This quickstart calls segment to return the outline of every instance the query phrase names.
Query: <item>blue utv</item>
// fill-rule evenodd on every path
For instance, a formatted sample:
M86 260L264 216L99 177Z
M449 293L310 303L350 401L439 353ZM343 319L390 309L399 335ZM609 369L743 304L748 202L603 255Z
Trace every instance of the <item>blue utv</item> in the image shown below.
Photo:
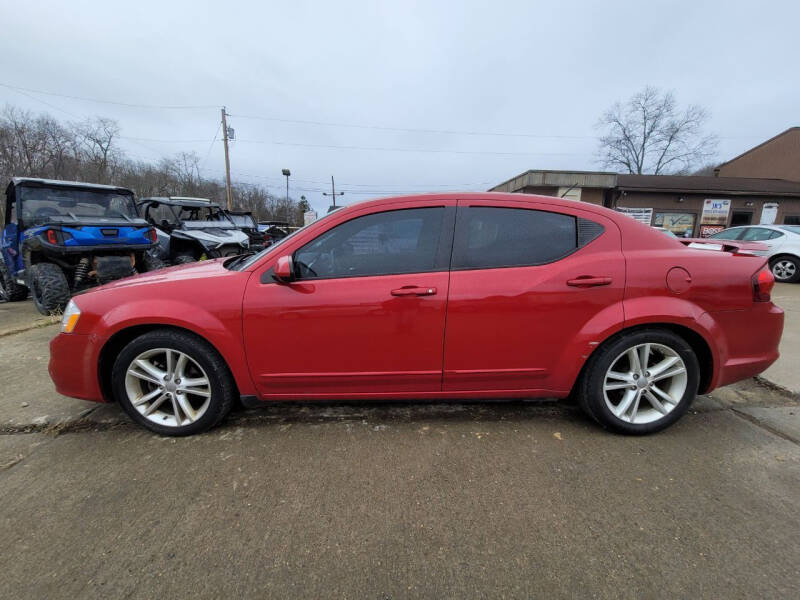
M63 310L72 294L89 287L131 275L138 271L154 270L165 265L147 254L157 238L154 229L138 215L133 192L127 188L94 184L29 178L13 178L6 189L5 221L0 242L0 300L16 301L25 299L30 291L37 310L43 314L52 314Z

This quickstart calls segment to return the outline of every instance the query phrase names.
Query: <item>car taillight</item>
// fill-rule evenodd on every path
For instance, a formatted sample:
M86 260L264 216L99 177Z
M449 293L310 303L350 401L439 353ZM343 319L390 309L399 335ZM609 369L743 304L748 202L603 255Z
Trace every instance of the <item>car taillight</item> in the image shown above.
M157 242L157 234L154 228L150 228L146 233L146 238L150 240L153 244Z
M58 243L58 239L55 230L49 229L46 234L47 238L47 241L51 244L56 244Z
M764 267L752 277L752 281L754 297L754 301L759 302L768 302L771 298L771 292L774 286L775 280L771 271L768 267Z

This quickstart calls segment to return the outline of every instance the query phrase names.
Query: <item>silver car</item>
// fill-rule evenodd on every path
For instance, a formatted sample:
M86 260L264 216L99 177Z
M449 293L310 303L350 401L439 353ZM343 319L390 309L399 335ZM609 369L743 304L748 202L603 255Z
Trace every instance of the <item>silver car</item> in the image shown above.
M800 225L754 225L748 226L733 227L712 235L710 239L736 240L743 241L756 241L765 244L770 249L763 251L758 251L754 253L768 256L771 269L776 281L790 283L800 281Z

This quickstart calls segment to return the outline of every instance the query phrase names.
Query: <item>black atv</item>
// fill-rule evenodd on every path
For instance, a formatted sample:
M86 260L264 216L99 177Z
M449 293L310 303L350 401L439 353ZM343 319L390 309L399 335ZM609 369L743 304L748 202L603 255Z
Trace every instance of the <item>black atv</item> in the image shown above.
M73 293L89 287L131 275L138 271L152 270L164 266L146 253L154 244L157 232L137 215L133 191L125 188L87 183L27 178L13 178L7 187L5 221L0 244L2 255L0 262L0 298L12 301L25 299L30 288L37 310L43 314L52 314L63 310Z

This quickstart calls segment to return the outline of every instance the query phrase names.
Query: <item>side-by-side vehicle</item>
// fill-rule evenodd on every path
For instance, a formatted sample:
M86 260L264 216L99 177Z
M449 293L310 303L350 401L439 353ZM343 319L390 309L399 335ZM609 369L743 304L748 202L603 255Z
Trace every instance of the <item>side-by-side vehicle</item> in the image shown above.
M75 298L64 313L62 331L51 343L50 373L60 394L97 401L117 401L140 424L161 434L184 435L206 430L221 421L237 398L251 407L273 400L521 398L550 397L576 400L593 419L613 431L645 435L677 422L698 394L761 373L777 359L784 313L769 300L774 280L765 258L750 252L759 246L730 241L709 246L672 238L617 212L589 204L546 197L511 194L467 193L414 196L368 201L337 210L257 254L184 265L115 282Z

